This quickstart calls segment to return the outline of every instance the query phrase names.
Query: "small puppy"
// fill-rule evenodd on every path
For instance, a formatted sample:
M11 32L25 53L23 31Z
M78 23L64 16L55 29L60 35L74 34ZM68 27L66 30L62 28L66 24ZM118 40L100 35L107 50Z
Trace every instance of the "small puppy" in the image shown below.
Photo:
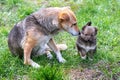
M78 36L79 34L79 29L77 25L77 22L76 17L73 11L68 7L50 7L48 8L42 8L39 10L26 17L25 19L17 23L10 32L8 38L8 45L10 50L12 54L20 57L24 57L24 64L30 65L35 68L37 68L41 66L35 62L31 59L31 56L38 56L42 54L48 54L46 55L50 58L52 58L52 55L51 55L49 50L46 49L49 48L55 53L57 58L60 63L64 63L66 61L62 56L60 51L62 48L66 49L66 46L64 45L57 45L54 40L53 37L58 33L62 31L65 31L73 35L74 36Z
M90 57L88 58L92 60L93 54L94 53L96 52L96 46L97 48L96 43L96 41L97 29L98 28L91 26L91 22L88 22L82 29L81 33L78 38L76 43L78 52L80 55L82 59L86 59L86 55L87 55ZM88 53L90 54L87 54Z

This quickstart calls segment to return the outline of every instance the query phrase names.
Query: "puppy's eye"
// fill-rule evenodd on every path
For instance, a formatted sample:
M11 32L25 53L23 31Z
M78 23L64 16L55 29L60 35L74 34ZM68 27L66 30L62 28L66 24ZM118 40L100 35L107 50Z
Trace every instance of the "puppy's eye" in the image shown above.
M94 34L91 34L91 36L94 36Z
M88 34L83 34L86 36L88 36Z

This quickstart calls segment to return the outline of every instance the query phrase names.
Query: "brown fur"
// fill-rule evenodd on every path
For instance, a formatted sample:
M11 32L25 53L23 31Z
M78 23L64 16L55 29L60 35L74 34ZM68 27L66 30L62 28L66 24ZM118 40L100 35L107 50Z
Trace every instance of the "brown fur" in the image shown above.
M39 67L39 65L33 61L32 60L30 57L33 55L38 55L42 53L51 53L48 51L46 51L46 45L47 45L54 51L59 62L65 62L64 58L62 57L59 49L62 49L58 47L57 47L53 39L53 36L57 33L62 30L64 30L73 35L76 36L79 34L79 30L77 26L77 23L75 15L69 8L65 7L60 8L58 7L52 7L48 8L42 8L38 11L34 13L33 13L27 17L23 20L16 24L12 30L11 31L8 38L8 45L10 49L10 50L13 54L18 56L21 57L24 55L24 64L26 64L30 65L34 67Z

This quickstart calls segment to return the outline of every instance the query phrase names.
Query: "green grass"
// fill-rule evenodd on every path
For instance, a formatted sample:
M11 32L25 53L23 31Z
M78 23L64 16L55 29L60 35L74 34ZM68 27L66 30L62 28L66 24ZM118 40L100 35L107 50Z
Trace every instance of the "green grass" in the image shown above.
M9 79L9 80L18 79L22 80L25 76L32 80L68 80L69 76L67 70L69 70L75 68L82 68L82 69L86 68L90 68L94 69L96 68L101 71L105 75L107 79L112 80L115 74L120 73L120 64L117 63L120 62L120 27L120 0L84 0L81 2L76 1L78 0L70 0L66 1L62 0L61 1L57 0L47 1L41 0L37 0L37 3L33 0L23 1L25 0L1 0L0 3L0 80L4 80ZM92 21L93 26L97 26L98 30L97 40L97 44L98 48L93 61L83 60L78 56L80 55L76 55L77 52L74 47L75 47L76 37L74 37L67 33L66 32L58 34L59 35L55 36L56 43L65 43L68 45L68 49L66 51L62 51L62 53L63 57L68 61L64 64L59 64L55 57L51 60L47 59L45 55L35 58L33 58L34 61L38 63L42 66L40 69L35 69L29 66L23 64L23 60L20 59L12 56L8 48L7 41L7 39L8 35L14 24L23 19L28 15L37 10L41 7L48 7L51 6L71 6L72 10L75 12L77 19L79 28L81 29L83 25L85 25L88 21ZM118 79L120 79L119 75L118 77L117 75Z

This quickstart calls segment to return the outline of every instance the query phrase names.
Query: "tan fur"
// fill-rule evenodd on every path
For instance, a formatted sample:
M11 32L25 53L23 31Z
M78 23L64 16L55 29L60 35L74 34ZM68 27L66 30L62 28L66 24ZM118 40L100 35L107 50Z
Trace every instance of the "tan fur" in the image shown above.
M33 13L27 17L22 21L18 22L11 31L9 35L8 42L9 47L11 51L14 55L19 55L20 58L24 53L24 64L27 64L32 66L36 68L41 67L30 58L32 55L37 56L45 53L50 58L52 58L52 55L50 54L50 50L54 51L59 62L64 63L65 61L65 60L62 56L60 52L60 50L64 50L68 48L67 47L65 44L57 45L53 39L53 36L57 34L59 32L63 30L64 30L71 34L75 36L79 35L79 30L77 24L76 18L74 13L67 7L61 7L63 8L56 7L52 7L48 8L42 8L38 11L34 13Z

